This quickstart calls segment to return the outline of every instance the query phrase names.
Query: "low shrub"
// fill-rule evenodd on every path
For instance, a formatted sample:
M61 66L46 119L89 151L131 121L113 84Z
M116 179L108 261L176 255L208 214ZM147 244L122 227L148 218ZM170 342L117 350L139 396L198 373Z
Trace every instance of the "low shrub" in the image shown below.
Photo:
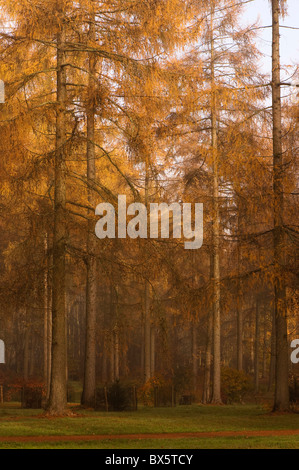
M154 406L155 402L155 388L164 386L166 383L165 379L160 375L155 375L157 376L152 377L144 384L138 389L138 399L146 406Z
M245 394L251 390L252 390L252 385L251 378L245 372L230 368L222 368L221 375L222 399L224 403L241 402Z
M33 381L29 382L26 382L22 389L22 408L38 409L42 408L42 403L46 396L46 391L43 383Z
M96 389L95 402L95 409L104 411L133 411L137 410L137 394L136 387L124 384L119 381L117 381L109 386L105 387L100 387Z

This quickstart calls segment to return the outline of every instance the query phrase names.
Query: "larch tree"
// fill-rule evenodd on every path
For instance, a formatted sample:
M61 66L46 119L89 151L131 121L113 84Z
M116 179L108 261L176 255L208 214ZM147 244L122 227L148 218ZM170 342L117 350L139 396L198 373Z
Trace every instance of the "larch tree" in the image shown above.
M284 411L289 409L289 394L288 371L289 360L288 355L288 342L287 319L285 267L285 245L284 222L284 167L282 141L281 87L280 50L280 34L279 21L282 6L280 0L272 0L272 94L273 140L273 182L274 204L274 285L276 352L275 385L275 390L274 411Z
M207 368L210 368L210 345L213 344L213 385L212 402L221 403L221 311L223 304L221 300L222 278L220 258L222 254L225 230L220 224L226 225L226 231L231 229L228 216L224 217L226 207L233 198L232 191L235 172L241 173L241 168L245 161L238 150L238 145L242 146L250 137L250 131L245 131L245 125L249 129L254 128L252 117L257 111L262 95L258 87L259 73L254 73L258 52L253 42L253 37L250 28L239 26L243 5L243 1L236 1L229 5L213 1L207 6L203 21L204 25L201 45L196 52L202 60L203 78L206 87L198 99L199 108L197 121L204 130L199 136L199 142L200 154L207 154L206 161L208 165L202 166L211 176L212 223L211 238L211 279L213 287L212 305L213 327L207 328L212 336L207 343ZM238 181L239 187L245 186L246 182ZM235 142L233 146L227 144L232 138ZM210 390L207 382L205 389ZM206 390L205 397L205 402L208 394ZM236 135L240 135L238 143ZM206 125L209 119L210 126ZM206 377L211 373L207 372Z
M48 407L49 414L65 414L67 406L67 378L66 374L67 362L66 328L66 302L65 269L66 243L66 225L65 220L66 198L66 155L67 133L66 115L67 111L66 60L65 48L66 46L66 38L64 10L61 6L57 1L57 13L61 23L57 32L57 97L56 130L55 169L54 189L55 187L54 206L53 260L53 283L52 314L52 357L50 391Z
M152 54L168 54L185 41L181 31L188 14L188 6L183 6L180 2L167 0L163 4L152 2L141 2L137 5L130 2L121 4L119 9L115 9L115 3L107 1L102 4L95 2L82 2L82 7L88 10L92 9L92 18L89 22L92 33L86 42L69 44L68 51L89 54L89 81L93 89L89 86L89 101L97 100L98 111L95 106L87 112L87 137L88 173L86 182L87 186L95 188L95 176L95 146L124 179L126 179L115 160L111 158L109 147L113 145L115 130L121 130L124 120L134 121L131 111L127 106L127 97L136 100L131 90L139 91L134 83L132 89L129 88L134 78L135 84L146 80L148 87L147 92L150 93L150 81L146 77L154 71ZM94 248L90 251L91 245L95 243L94 236L90 232L87 246L87 273L86 352L85 375L82 403L89 404L93 401L95 385L95 319L96 299L93 286L95 286L95 263ZM95 125L102 126L108 122L112 133L108 136L95 131ZM101 71L97 70L96 60L101 58ZM100 176L96 180L96 184L101 180ZM148 344L150 344L150 334L148 334ZM91 197L87 203L91 206ZM146 311L148 311L148 302L146 302ZM98 83L94 83L97 75Z
M86 329L85 352L84 380L82 397L81 402L85 405L93 406L96 386L96 327L97 293L96 291L97 281L96 240L94 230L94 221L92 216L88 222L87 244L86 248L87 252L87 258L86 262L87 266L86 289ZM95 146L95 118L96 108L95 104L96 96L96 58L94 53L90 52L88 60L89 64L88 72L89 74L88 82L87 127L86 133L87 135L87 174L88 196L88 205L95 208L95 196L91 186L95 183L96 173ZM95 44L95 15L91 11L89 29L89 38L91 43Z
M257 65L258 52L253 42L255 28L239 26L243 1L183 2L179 0L106 1L88 0L23 0L19 2L0 0L5 26L0 47L2 73L6 83L7 100L0 108L1 156L0 227L6 232L0 241L0 321L4 321L13 350L8 365L27 380L37 372L48 386L48 412L53 415L67 414L67 379L83 381L82 405L93 407L96 383L131 377L149 385L154 374L159 374L176 385L181 380L191 393L203 392L203 403L221 403L221 366L233 367L252 375L258 390L261 364L271 383L275 361L275 410L288 410L288 336L296 331L296 299L298 260L294 254L298 240L295 205L298 137L298 106L280 105L279 14L284 2L272 1L273 27L273 75L271 85L259 73ZM117 194L125 194L128 202L143 202L148 207L151 202L204 202L204 242L201 250L185 251L183 240L174 239L170 225L169 239L96 240L94 211L99 202L109 202L117 209ZM264 103L272 87L272 110Z
M211 53L210 59L211 69L211 138L212 160L213 186L213 219L212 242L212 267L211 271L214 291L213 296L213 356L214 360L213 365L213 384L212 403L222 403L221 394L221 307L220 303L221 299L220 272L220 223L219 200L219 184L218 153L217 130L217 94L215 80L215 49L214 26L215 5L213 0L211 3L210 49Z

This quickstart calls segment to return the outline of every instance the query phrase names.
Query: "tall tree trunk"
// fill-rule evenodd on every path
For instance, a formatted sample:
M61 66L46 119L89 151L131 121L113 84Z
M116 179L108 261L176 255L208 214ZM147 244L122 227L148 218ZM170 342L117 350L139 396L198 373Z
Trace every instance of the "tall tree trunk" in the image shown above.
M275 372L276 352L276 342L275 313L275 309L273 309L272 315L272 319L271 340L271 348L270 359L269 374L268 391L270 391L274 382Z
M114 340L114 336L113 332L112 332L110 344L110 381L113 382L115 381L115 353Z
M198 367L198 350L197 333L198 333L197 329L197 325L196 320L195 322L191 324L192 344L192 360L193 380L193 388L194 392L196 391L197 387Z
M267 342L267 317L265 312L264 316L263 331L263 352L262 365L263 363L262 372L262 377L264 380L266 376L267 362L268 347Z
M275 321L275 309L273 309L272 316L271 340L270 357L269 373L268 392L270 391L273 385L274 381L275 374L276 352L276 342Z
M82 398L81 403L87 406L93 406L94 402L96 383L96 296L97 266L95 254L96 254L96 238L94 232L94 224L92 216L93 212L90 211L88 224L87 245L87 268L86 291L86 329L85 352L84 379ZM96 59L94 53L89 53L89 92L87 110L87 166L88 198L89 206L95 207L95 200L92 187L96 177L95 152L95 89ZM90 41L95 42L94 18L92 17L89 32Z
M243 370L243 314L241 306L238 303L237 316L237 368L240 372L241 371Z
M122 373L127 376L129 374L128 355L128 341L126 335L123 339L123 345L121 349L121 359L122 369Z
M282 141L281 119L280 52L280 40L279 19L280 11L279 0L272 0L272 98L273 120L273 139L274 199L274 268L275 312L276 334L276 360L275 391L274 410L289 410L289 402L288 369L289 366L288 349L287 320L286 294L285 275L284 270L285 256L283 218L284 204L283 197L283 177L284 171L283 164Z
M215 72L215 65L214 34L213 29L214 5L212 1L211 22L211 128L212 138L211 138L213 161L213 259L213 284L214 288L213 297L213 352L214 359L213 368L213 389L212 402L216 404L222 402L221 397L221 326L220 322L221 318L220 305L220 268L219 245L220 224L219 203L219 188L218 165L218 151L217 132L216 95Z
M211 375L212 353L213 329L213 318L212 311L209 311L207 322L207 338L205 352L205 364L204 375L203 396L202 400L203 404L209 403L211 398L210 394L211 388ZM211 252L211 278L212 276L212 268L213 264L212 259L213 255Z
M34 334L32 334L31 337L29 353L29 377L33 377L34 376L35 368L35 360L36 342Z
M152 378L155 374L155 351L156 333L155 328L156 327L152 326L151 331L151 376Z
M151 329L150 306L150 286L149 282L145 279L144 302L144 379L146 383L151 377Z
M259 356L260 336L260 324L259 303L259 299L257 299L256 301L256 305L255 332L255 353L254 370L254 374L255 392L259 392Z
M48 302L49 301L48 294L48 240L48 236L46 232L44 241L45 257L46 259L44 275L44 336L43 340L44 352L44 383L47 390L48 390L48 367L49 345L49 334L48 327L49 323L48 319L49 315Z
M115 380L118 381L120 377L120 359L119 340L119 329L117 325L114 330L114 358L115 376Z
M252 333L249 339L250 345L250 373L253 373L254 375L254 370L255 350L255 343L254 339L255 325L255 312L253 311L251 311L250 316L250 325L251 333Z
M67 359L66 354L66 317L65 294L65 251L66 237L65 214L66 193L65 178L65 145L67 140L66 119L66 104L67 94L66 90L65 55L64 49L65 37L64 25L61 30L57 35L57 106L56 129L55 175L54 221L53 248L53 278L52 311L52 360L50 394L49 398L48 411L52 414L64 414L67 410L67 393L66 370ZM57 6L58 12L60 9L59 4Z
M52 329L51 292L51 288L49 278L49 260L48 251L49 247L48 238L48 234L46 232L44 242L46 262L44 277L44 382L46 389L46 393L47 401L49 398L50 388L51 366L51 357Z
M48 324L47 328L48 336L48 348L47 365L47 394L46 398L48 403L50 393L51 374L52 360L52 351L51 347L52 343L52 285L49 281L49 276L48 278L48 311L47 320Z
M102 383L106 384L108 376L107 363L108 362L107 359L108 359L107 354L107 344L106 335L103 342L102 365L101 371L102 379Z
M146 382L150 379L151 375L151 326L150 303L150 285L149 281L145 278L144 297L144 381ZM149 199L149 164L148 157L146 157L145 167L145 205L148 209Z
M114 290L115 300L115 317L114 338L115 362L115 380L119 380L120 378L120 338L119 317L119 287L117 283Z
M24 362L23 371L23 376L25 381L28 381L29 375L29 346L30 334L28 325L25 326L24 345L24 354L23 358Z
M238 276L237 287L237 369L241 372L243 369L243 316L242 305L240 300L241 296L240 270L241 250L239 240L237 246L237 272ZM240 232L240 216L238 216L238 236ZM240 205L238 205L239 211L240 209Z
M141 340L140 359L140 369L142 374L144 375L144 371L145 363L144 359L145 355L145 349L144 344L145 346L144 335L145 331L144 324L144 312L142 312L141 327Z

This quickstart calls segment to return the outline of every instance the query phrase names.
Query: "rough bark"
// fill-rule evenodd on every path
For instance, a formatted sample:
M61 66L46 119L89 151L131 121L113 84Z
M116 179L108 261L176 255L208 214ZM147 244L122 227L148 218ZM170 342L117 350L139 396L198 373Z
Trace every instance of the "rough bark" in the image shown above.
M115 376L115 380L118 381L120 377L120 358L119 339L119 329L117 325L114 330L114 358Z
M242 306L240 301L241 295L240 270L241 252L240 245L238 241L237 252L237 267L238 271L237 300L237 369L241 372L243 369L243 315ZM240 219L238 216L238 235L240 232ZM240 211L240 206L239 209Z
M27 381L29 377L29 344L30 334L28 325L27 324L25 328L24 341L24 354L23 361L24 359L23 374L24 380Z
M151 329L150 306L150 286L148 281L146 279L145 283L144 294L144 379L146 383L151 377Z
M221 397L221 350L220 297L220 267L219 244L220 225L219 200L219 187L218 164L217 120L216 107L215 65L214 67L215 54L214 47L213 24L214 8L212 5L211 18L211 130L212 134L211 139L213 159L213 259L213 304L213 354L214 358L213 371L213 387L212 402L215 404L222 402Z
M95 393L96 381L96 300L97 265L95 255L96 251L96 238L94 232L94 224L91 211L90 211L88 224L87 245L87 266L86 289L86 328L85 351L84 380L82 398L81 403L87 406L93 406ZM95 56L92 52L89 56L89 102L87 108L87 167L88 201L90 207L95 207L95 202L93 192L90 188L96 177L95 152L95 106L94 102L95 90L95 84L96 62ZM95 41L95 34L93 22L91 24L89 32L91 41Z
M267 347L267 319L265 314L264 318L263 329L263 346L262 369L262 376L263 380L266 376L267 362L268 345Z
M66 123L66 100L67 96L66 89L65 56L64 48L65 38L64 26L57 35L57 100L56 133L55 172L54 222L53 247L53 281L52 304L52 360L50 393L48 407L48 411L52 414L57 414L59 415L67 413L67 393L66 370L67 359L66 354L66 318L65 295L65 251L66 237L65 214L66 193L65 184L65 145L67 140Z
M108 367L107 346L107 342L106 335L103 342L102 367L101 370L102 383L106 383L108 379Z
M212 354L212 350L213 328L213 316L211 310L208 315L207 322L207 338L205 352L205 362L204 377L203 396L202 400L203 404L209 403L211 399L211 374ZM211 266L210 264L211 272L210 274L212 278L212 268L213 264L212 259L213 255L211 253Z
M44 276L44 383L46 388L47 398L49 398L50 386L51 362L51 348L52 326L51 298L51 291L49 279L49 269L48 250L49 246L48 239L48 235L46 232L44 242L46 262Z
M239 304L238 306L237 315L237 369L240 371L244 370L243 369L243 314L242 309Z
M43 368L44 376L44 383L47 389L48 387L48 361L49 349L49 345L48 316L49 316L48 305L48 262L46 262L44 274L44 336L43 340L44 352L44 370ZM47 234L45 234L44 244L45 252L45 256L47 260L48 246L48 239Z
M113 382L115 381L115 355L114 340L114 336L113 334L111 338L110 349L110 381Z
M259 392L259 356L260 336L260 324L259 303L259 299L257 299L256 302L256 308L255 329L255 349L254 370L254 374L255 392Z
M144 381L146 382L150 379L151 375L151 325L150 302L150 285L149 281L145 278L144 295ZM149 163L148 158L146 158L145 167L146 167L145 174L145 204L148 209L149 201Z
M270 359L269 374L268 391L270 391L272 387L274 382L275 372L276 352L276 340L275 315L275 311L273 308L272 316L272 320L271 341L271 348Z
M48 283L48 311L47 320L48 324L47 328L48 336L48 350L47 363L48 361L47 368L47 394L46 398L48 403L50 392L51 375L52 359L52 351L51 347L52 343L52 287L51 283Z
M31 335L30 345L29 352L29 377L34 377L35 367L35 357L36 345L36 341L34 335Z
M152 327L151 330L151 376L153 377L155 374L155 350L156 334L155 327Z
M275 314L276 336L276 358L274 410L283 411L289 409L289 397L288 374L289 361L288 354L287 317L286 296L286 291L284 267L285 260L284 253L285 249L284 244L283 214L284 210L283 189L283 177L284 173L283 162L282 142L281 111L280 44L280 40L279 17L280 13L279 0L272 0L272 100L273 122L273 165L274 175L273 179L274 199L274 268Z
M192 360L193 380L193 388L194 392L196 391L197 387L198 367L198 347L197 334L198 334L196 321L191 325L192 343Z

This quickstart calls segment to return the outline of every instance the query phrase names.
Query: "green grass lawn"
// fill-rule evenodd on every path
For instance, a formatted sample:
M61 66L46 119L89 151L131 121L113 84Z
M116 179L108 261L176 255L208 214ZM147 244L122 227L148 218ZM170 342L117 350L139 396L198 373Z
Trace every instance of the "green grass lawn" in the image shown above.
M82 410L78 407L73 409L79 415L71 418L64 418L50 419L43 417L40 410L21 410L18 404L11 404L0 407L0 436L26 436L81 435L159 433L192 432L240 431L277 430L299 430L299 414L273 414L261 406L250 405L224 406L203 406L199 405L185 406L178 406L174 408L143 408L133 413L105 413ZM61 442L43 443L24 443L0 442L0 449L19 448L61 448L134 449L191 449L200 448L204 449L225 448L299 448L299 436L261 437L238 437L193 438L173 439L137 439L132 440L124 439L81 442L68 442L66 437Z
M104 449L108 450L123 449L182 449L186 450L193 449L299 449L299 439L297 435L296 437L248 438L224 438L202 439L165 439L162 443L161 439L131 440L105 441L73 442L63 441L56 443L0 443L0 450L7 449Z

